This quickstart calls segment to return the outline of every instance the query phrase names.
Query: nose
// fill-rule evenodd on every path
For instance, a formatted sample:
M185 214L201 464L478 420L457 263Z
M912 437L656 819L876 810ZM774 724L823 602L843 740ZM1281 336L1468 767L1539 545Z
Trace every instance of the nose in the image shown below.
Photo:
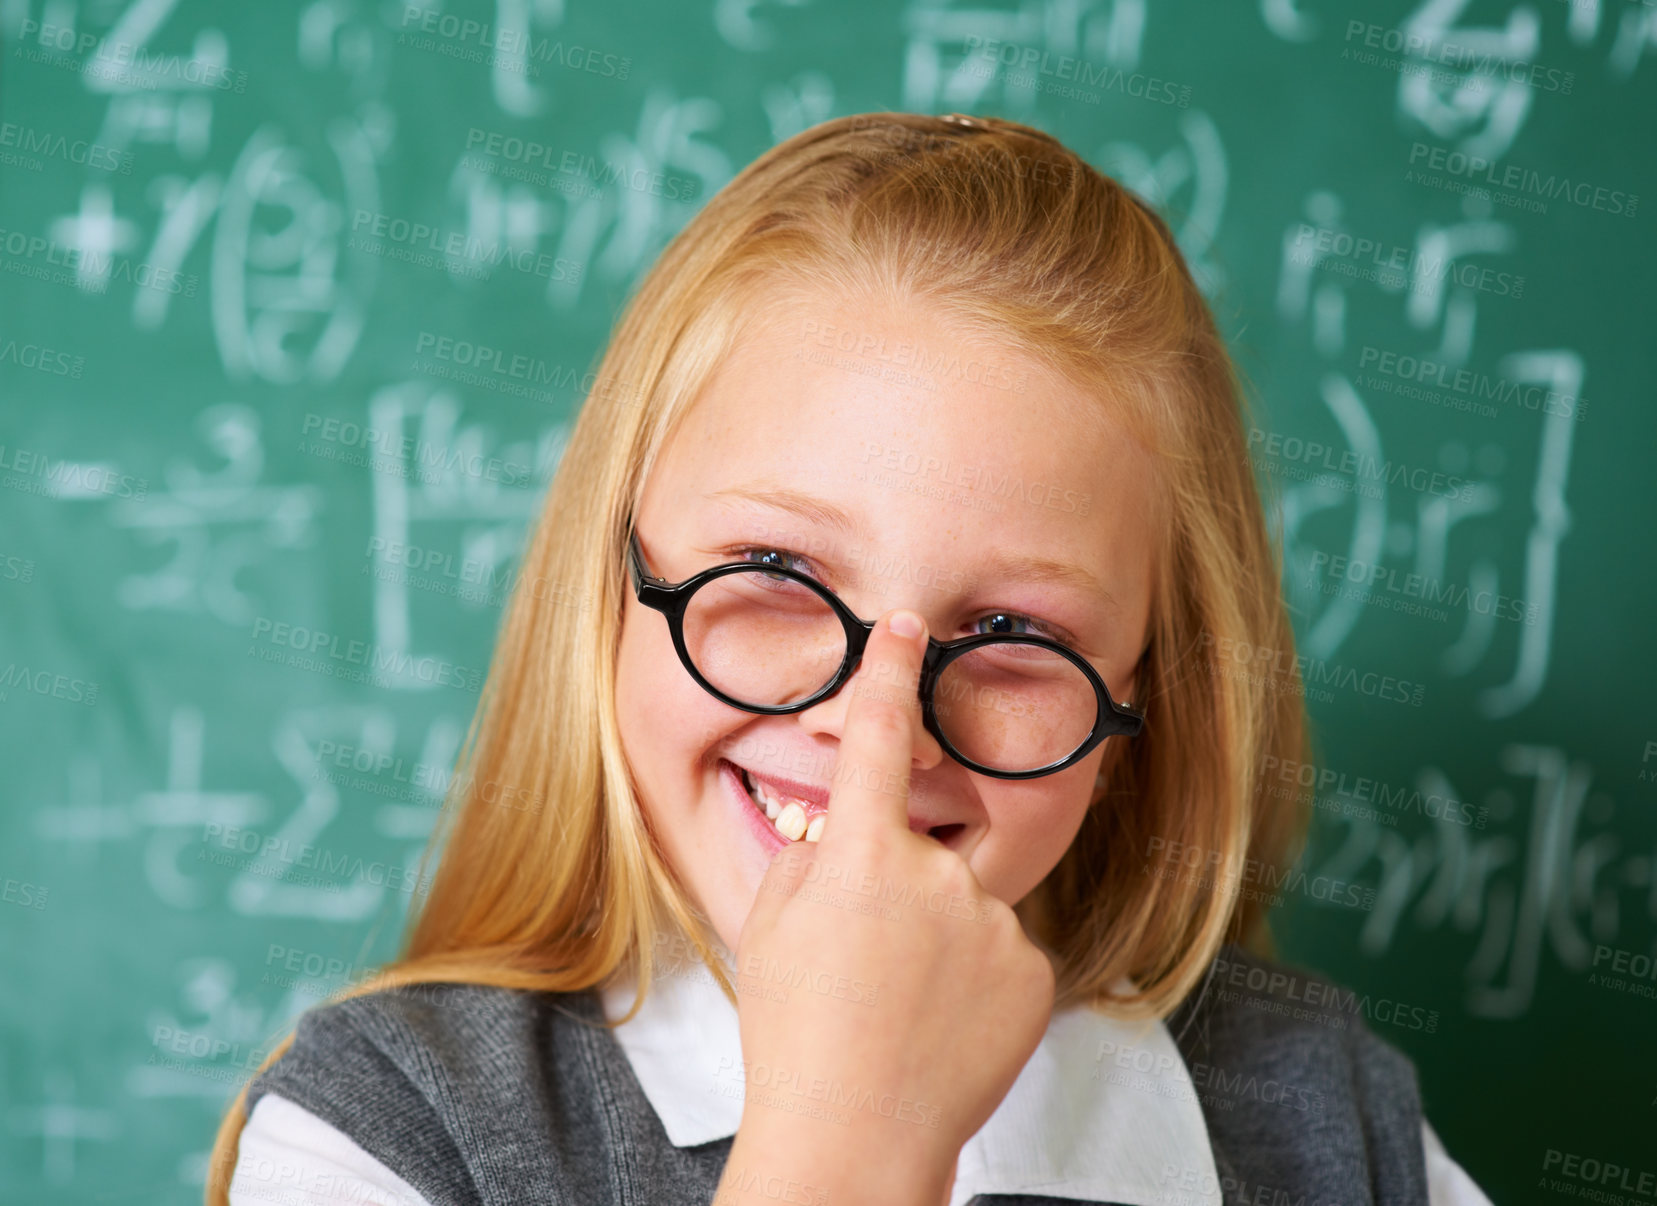
M838 740L842 738L851 702L860 692L893 699L897 692L903 692L902 702L913 709L915 739L912 752L912 769L920 771L931 770L947 757L938 741L922 724L917 680L912 677L896 683L865 656L847 681L832 695L796 714L796 721L812 736L826 735Z

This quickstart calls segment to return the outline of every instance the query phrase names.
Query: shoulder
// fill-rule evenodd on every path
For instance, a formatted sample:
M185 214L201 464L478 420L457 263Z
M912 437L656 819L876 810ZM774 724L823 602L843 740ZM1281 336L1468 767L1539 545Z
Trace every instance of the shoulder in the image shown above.
M1187 1063L1216 1147L1228 1150L1237 1169L1250 1168L1264 1184L1277 1175L1305 1185L1369 1184L1379 1190L1374 1200L1425 1201L1426 1180L1420 1095L1415 1067L1405 1053L1373 1033L1366 1022L1375 1004L1368 998L1314 973L1228 945L1221 950L1198 986L1166 1022Z
M597 1016L598 1004L591 994L550 994L473 985L432 983L391 988L314 1007L299 1017L291 1047L249 1085L246 1101L251 1117L272 1093L316 1117L411 1184L431 1203L463 1203L477 1200L473 1179L495 1123L528 1116L548 1100L560 1076L580 1076L582 1054L570 1040L572 1026Z
M1311 971L1271 959L1229 944L1221 949L1196 989L1168 1021L1172 1030L1196 1030L1195 1041L1237 1048L1247 1044L1266 1044L1266 1056L1293 1064L1336 1057L1408 1087L1413 1098L1416 1084L1413 1064L1401 1050L1376 1035L1367 1024L1378 1007L1376 1000ZM1391 1009L1390 1000L1378 1008Z
M540 1015L550 995L477 984L431 982L396 986L318 1006L302 1014L295 1040L308 1033L319 1036L352 1030L387 1043L398 1037L433 1045L473 1041L482 1034L524 1026Z
M384 1079L396 1073L423 1085L445 1070L477 1072L479 1065L521 1058L524 1046L546 1045L566 1018L572 1022L596 1017L590 994L549 994L471 984L424 983L390 988L311 1008L299 1017L291 1049L250 1087L250 1100L283 1079L329 1067Z

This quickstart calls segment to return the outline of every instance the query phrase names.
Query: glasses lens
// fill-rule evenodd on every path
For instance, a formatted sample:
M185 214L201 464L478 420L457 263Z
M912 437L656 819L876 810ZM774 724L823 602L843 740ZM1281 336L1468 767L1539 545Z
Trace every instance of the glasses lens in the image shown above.
M684 613L683 632L687 651L700 674L723 694L748 704L763 707L784 706L809 698L833 679L846 654L845 631L837 614L824 599L801 582L757 567L712 578L693 594Z
M946 665L933 691L934 714L945 737L965 758L990 769L1011 772L1034 770L1064 760L1084 742L1096 724L1098 702L1089 676L1068 658L1036 645L1003 641L978 647Z

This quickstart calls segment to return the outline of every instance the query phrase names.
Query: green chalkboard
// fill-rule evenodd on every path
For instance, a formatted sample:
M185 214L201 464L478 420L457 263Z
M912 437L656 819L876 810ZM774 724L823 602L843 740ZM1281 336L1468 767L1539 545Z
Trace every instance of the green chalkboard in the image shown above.
M403 4L337 0L227 5L194 0L0 0L0 748L0 1197L23 1202L196 1202L222 1105L297 1013L393 952L448 772L468 721L521 544L624 297L664 244L734 173L771 145L829 116L886 109L995 114L1044 128L1151 200L1171 222L1252 388L1251 453L1274 502L1318 749L1315 763L1267 770L1319 789L1311 843L1278 912L1284 954L1358 989L1356 1009L1417 1060L1429 1115L1451 1151L1496 1200L1560 1201L1603 1188L1607 1165L1654 1175L1657 712L1652 703L1654 363L1645 276L1657 250L1657 18L1637 0L1335 4L1311 0L902 3Z

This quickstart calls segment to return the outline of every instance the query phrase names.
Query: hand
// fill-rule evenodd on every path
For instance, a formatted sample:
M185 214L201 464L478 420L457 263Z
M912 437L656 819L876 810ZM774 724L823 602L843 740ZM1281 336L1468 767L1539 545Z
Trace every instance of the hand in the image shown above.
M748 1083L743 1119L727 1170L765 1167L798 1181L834 1179L849 1200L933 1205L946 1199L959 1151L1002 1101L1046 1030L1054 999L1054 973L1048 957L1028 939L1012 909L984 889L964 859L940 843L908 828L908 781L917 750L934 741L922 726L917 689L925 633L905 638L890 629L893 611L877 625L848 689L851 693L820 843L795 842L774 857L738 940L736 970L770 969L787 977L786 1000L759 993L739 994L739 1023Z

